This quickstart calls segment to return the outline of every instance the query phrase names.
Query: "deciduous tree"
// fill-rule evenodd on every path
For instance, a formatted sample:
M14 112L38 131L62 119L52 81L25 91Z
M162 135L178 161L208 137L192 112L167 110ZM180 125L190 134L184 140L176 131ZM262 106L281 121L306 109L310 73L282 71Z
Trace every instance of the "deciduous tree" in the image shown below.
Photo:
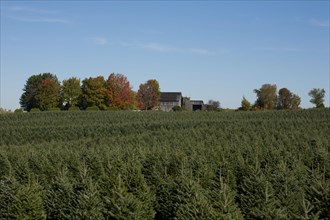
M117 74L111 73L113 74L110 74L106 83L108 103L109 106L121 109L129 109L132 105L134 100L132 99L134 98L132 89L128 80L127 81L127 77L121 74Z
M220 109L220 102L218 101L213 100L209 100L208 102L207 109L209 111L216 111Z
M319 89L319 88L317 89L315 88L311 90L308 94L311 98L310 102L316 105L316 108L320 108L324 107L324 103L325 91L324 89Z
M300 107L301 99L298 95L294 94L292 95L291 104L291 108L294 109L299 109Z
M239 110L247 111L251 109L251 105L249 101L244 97L243 98L241 102L241 106Z
M20 104L22 108L27 111L30 111L30 109L39 107L37 102L36 97L40 92L40 88L42 88L41 83L44 80L49 80L54 82L54 83L59 85L58 79L57 79L56 75L49 73L41 73L43 74L33 75L29 77L24 86L23 91L24 91L20 98Z
M69 108L69 107L77 105L79 101L79 98L82 92L80 84L80 79L79 79L75 77L72 77L66 80L63 80L62 91L62 96L63 100L66 104L67 107Z
M278 95L278 108L281 109L290 109L292 105L292 99L293 95L290 91L290 90L286 88L283 88L279 90Z
M81 103L83 107L97 106L101 109L104 109L106 105L107 94L106 83L103 76L99 76L94 78L91 77L87 79L87 78L82 81L82 93L81 98L82 96L81 102L83 103Z
M52 108L58 107L60 103L60 85L58 81L53 79L46 79L41 81L38 87L38 93L35 97L36 103L38 108L43 111L48 110Z
M140 84L139 89L137 95L137 99L138 105L140 109L148 110L159 105L160 97L160 89L159 84L157 80L151 79L153 80L148 80L146 83Z
M274 83L273 85L269 84L264 84L259 90L257 89L254 90L257 96L257 100L256 101L255 106L262 109L266 109L270 110L275 108L277 98L276 93L277 87Z

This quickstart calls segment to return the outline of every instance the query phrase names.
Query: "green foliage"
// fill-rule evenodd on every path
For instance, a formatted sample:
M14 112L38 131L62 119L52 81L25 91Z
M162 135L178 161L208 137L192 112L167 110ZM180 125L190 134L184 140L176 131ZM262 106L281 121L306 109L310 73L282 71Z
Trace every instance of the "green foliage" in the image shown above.
M48 111L61 111L61 109L59 108L52 108L48 109Z
M252 108L250 103L244 96L241 102L241 107L238 109L244 111L248 111L252 109L250 108Z
M89 107L94 106L98 106L100 109L102 104L104 107L107 99L107 95L106 82L103 76L97 76L99 77L92 78L92 77L84 79L82 82L82 90L81 101L80 106Z
M258 108L270 110L274 109L276 106L277 97L276 93L277 87L275 84L271 85L272 84L264 84L259 90L257 89L254 90L255 94L256 92L257 99L255 105Z
M15 109L14 113L23 113L23 109L19 108L20 109Z
M69 108L78 104L80 95L81 95L82 91L80 85L80 79L79 79L75 77L72 77L66 80L63 80L63 84L61 88L61 95L64 102L66 103L68 108Z
M38 108L32 108L32 110L31 108L29 112L33 113L34 112L38 112L42 111Z
M80 111L80 108L76 106L73 106L69 108L68 111Z
M60 84L55 74L48 73L44 73L37 75L33 75L29 77L24 86L23 91L24 91L20 99L20 103L24 110L29 111L33 108L39 108L45 110L49 108L58 106L60 98Z
M310 102L314 104L315 104L316 108L323 108L325 107L324 104L325 90L323 89L317 89L315 88L311 90L308 94L311 98Z
M90 106L92 107L87 107L87 109L85 110L90 111L99 111L100 110L99 107L95 106Z
M0 219L197 219L327 219L329 215L330 181L330 135L329 131L330 109L314 109L314 110L242 112L142 112L120 111L81 111L45 112L41 114L0 114Z
M11 215L16 219L26 219L37 220L46 219L46 213L43 206L43 190L39 183L35 181L30 180L26 183L22 185L18 188L16 193L13 198L10 209L11 211Z
M183 107L177 106L175 106L171 109L176 112L186 111L187 110Z

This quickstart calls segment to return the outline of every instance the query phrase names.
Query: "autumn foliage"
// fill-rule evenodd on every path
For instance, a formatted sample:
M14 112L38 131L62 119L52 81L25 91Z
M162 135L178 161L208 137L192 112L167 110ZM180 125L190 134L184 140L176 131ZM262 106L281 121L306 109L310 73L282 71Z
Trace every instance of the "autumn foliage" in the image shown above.
M119 74L111 73L113 74L110 74L107 81L106 80L107 98L107 103L109 107L111 107L121 109L129 109L134 103L134 97L132 89L128 80L126 76Z
M159 105L160 99L160 89L159 84L157 80L153 79L154 80L148 80L146 83L140 84L139 89L137 93L137 99L138 107L143 110L148 110L153 108Z

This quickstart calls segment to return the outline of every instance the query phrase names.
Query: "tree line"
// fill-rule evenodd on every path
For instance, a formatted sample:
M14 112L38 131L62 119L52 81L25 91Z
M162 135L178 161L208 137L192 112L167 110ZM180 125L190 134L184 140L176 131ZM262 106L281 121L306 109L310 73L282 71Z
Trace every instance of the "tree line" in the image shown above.
M135 109L148 110L152 109L158 106L160 101L160 87L158 81L154 79L150 79L144 83L141 83L137 92L133 91L132 87L126 76L122 74L111 73L106 80L103 76L85 78L82 82L79 78L71 77L62 81L62 83L58 80L57 76L51 73L43 73L30 76L26 82L23 89L23 93L20 98L20 105L26 111L42 110L40 111L54 110L95 109L106 110L110 109L129 110ZM300 109L301 98L286 88L282 88L277 92L277 85L265 84L259 89L254 89L257 99L253 105L244 97L238 110L251 110L264 109L268 110L277 109ZM311 102L318 108L324 107L324 103L325 89L313 89L308 93L311 97ZM210 111L220 109L220 101L210 100L206 109Z
M60 83L56 75L49 73L44 73L29 77L23 89L23 94L21 95L20 102L21 107L26 111L30 111L32 109L38 109L42 111L55 109L58 108L65 110L77 108L83 109L94 108L102 110L111 109L120 109L124 110L131 109L141 109L148 110L158 105L160 98L160 88L157 80L152 79L140 84L138 92L133 91L129 81L125 75L112 73L106 79L102 76L85 78L81 82L79 78L74 77L64 80Z
M260 89L254 89L257 98L253 106L244 96L241 102L241 106L239 110L252 110L263 109L270 110L279 109L277 110L284 109L300 109L301 98L296 94L292 92L286 88L282 88L277 92L277 86L274 84L263 84ZM321 89L313 88L308 94L311 98L310 102L314 104L316 108L325 108L324 104L325 90Z

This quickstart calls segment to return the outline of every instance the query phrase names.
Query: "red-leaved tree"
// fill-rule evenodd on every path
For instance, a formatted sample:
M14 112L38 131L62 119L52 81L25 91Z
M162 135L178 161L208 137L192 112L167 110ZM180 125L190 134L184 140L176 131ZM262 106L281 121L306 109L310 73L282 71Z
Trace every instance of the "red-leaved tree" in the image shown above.
M148 110L153 108L159 105L160 99L160 89L158 81L153 79L154 80L148 80L146 83L140 84L139 89L137 93L137 99L138 107L141 109Z
M113 74L110 74L107 81L106 82L107 94L108 102L108 106L111 107L122 109L128 109L132 107L133 106L134 98L133 92L129 82L126 76L119 74L111 73Z

